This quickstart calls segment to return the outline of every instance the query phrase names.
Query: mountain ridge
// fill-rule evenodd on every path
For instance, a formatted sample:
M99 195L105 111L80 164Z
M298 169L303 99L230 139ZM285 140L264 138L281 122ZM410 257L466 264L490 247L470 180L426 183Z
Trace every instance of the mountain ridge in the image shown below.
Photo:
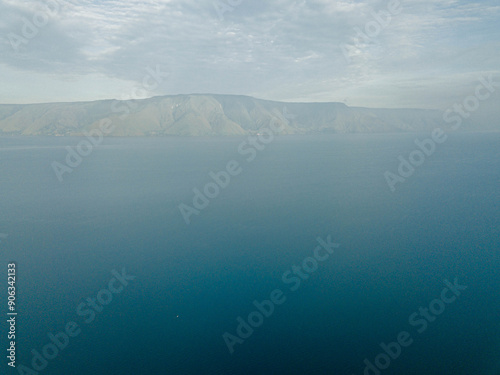
M151 98L125 101L109 99L83 102L40 103L34 104L0 104L0 135L39 136L80 136L92 130L97 129L102 121L111 121L113 130L105 135L112 136L212 136L256 134L269 126L272 121L278 121L282 125L280 134L343 133L378 133L431 131L439 126L445 130L451 127L443 119L443 112L439 110L419 109L394 109L350 107L343 103L333 102L320 102L308 103L271 101L241 95L205 94L178 94L180 95L156 96ZM474 129L481 131L481 127Z

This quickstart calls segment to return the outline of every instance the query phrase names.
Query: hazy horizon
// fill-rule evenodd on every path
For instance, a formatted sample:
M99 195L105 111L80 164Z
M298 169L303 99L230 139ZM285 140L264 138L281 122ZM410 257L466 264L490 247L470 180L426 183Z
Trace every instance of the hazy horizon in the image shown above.
M354 108L383 109L394 109L425 110L440 110L434 108L400 107L380 107L360 106L350 105L342 102L328 101L286 101L269 99L265 99L251 95L239 94L209 93L201 93L192 92L194 93L178 94L174 94L156 95L144 98L130 99L118 99L114 98L94 99L85 100L65 101L47 101L24 103L0 103L0 105L25 105L48 104L57 104L59 103L68 104L87 103L99 101L122 101L124 102L130 100L146 100L155 98L179 96L235 96L246 97L264 101L269 101L287 104L327 104L331 103L340 104L344 104L349 107Z
M333 3L321 0L300 2L286 0L269 3L262 1L173 1L151 0L122 3L115 1L51 0L45 3L33 1L20 3L8 0L0 4L0 74L4 78L0 90L0 103L21 104L86 101L130 98L136 88L141 86L148 69L156 70L162 79L157 86L139 94L139 98L204 92L234 95L246 95L265 100L289 102L342 102L352 107L445 109L473 94L479 78L491 75L500 82L500 27L497 21L500 14L500 6L493 0L474 1L442 0L340 1ZM500 114L497 94L494 99L483 103L477 115L495 118Z

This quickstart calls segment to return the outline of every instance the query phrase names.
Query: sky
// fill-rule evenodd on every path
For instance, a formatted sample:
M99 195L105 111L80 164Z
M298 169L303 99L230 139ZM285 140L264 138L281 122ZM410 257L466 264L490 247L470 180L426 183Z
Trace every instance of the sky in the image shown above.
M37 1L1 0L0 5L0 103L17 104L47 102L142 98L160 95L207 93L248 95L263 99L282 101L322 102L327 101L343 102L351 106L398 108L433 108L444 109L474 93L480 77L491 75L500 83L500 3L496 0L472 1L448 0L312 0L304 1L282 0L49 0ZM159 83L145 88L143 82L151 70L161 72ZM499 107L499 95L483 105L491 110Z

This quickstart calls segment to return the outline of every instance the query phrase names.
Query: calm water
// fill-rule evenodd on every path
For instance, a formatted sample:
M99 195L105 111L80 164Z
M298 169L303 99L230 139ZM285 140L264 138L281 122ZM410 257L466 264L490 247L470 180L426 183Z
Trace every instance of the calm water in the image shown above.
M249 163L237 148L246 138L107 139L59 182L51 166L52 161L64 162L67 146L76 147L80 138L0 138L0 233L8 234L0 243L1 277L5 280L8 261L17 261L17 364L31 367L32 349L40 351L51 342L46 334L61 332L68 321L75 321L82 331L39 373L55 375L106 374L363 374L365 358L373 363L382 350L380 344L395 341L399 333L406 330L413 340L380 374L473 374L500 375L500 272L500 191L500 135L453 135L392 194L383 175L386 170L396 172L399 154L405 157L415 149L414 140L428 135L399 135L343 135L282 137L269 144ZM186 226L178 207L182 203L192 205L193 188L202 189L211 179L208 173L223 170L229 160L236 160L243 171ZM256 309L251 302L269 299L274 288L282 290L286 299L231 355L223 339L224 331L236 335L237 317L245 318ZM313 254L317 238L329 236L341 246L293 291L282 280L283 273ZM87 325L76 307L108 286L112 269L123 270L136 277ZM441 296L445 278L468 286L421 334L408 318ZM2 323L2 349L7 347L6 325ZM6 312L6 289L1 294L2 312ZM4 357L1 367L13 374Z

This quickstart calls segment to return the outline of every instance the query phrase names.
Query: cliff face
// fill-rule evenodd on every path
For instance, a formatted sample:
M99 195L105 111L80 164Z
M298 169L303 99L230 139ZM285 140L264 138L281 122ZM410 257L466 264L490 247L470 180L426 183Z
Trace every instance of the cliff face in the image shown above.
M109 119L113 125L110 136L159 136L174 135L197 136L256 134L262 128L268 126L273 119L284 124L283 134L330 133L363 133L417 131L428 131L438 127L446 128L441 111L412 109L376 109L349 107L341 103L287 103L261 100L245 96L223 95L199 95L157 96L149 99L126 101L107 100L90 102L17 105L0 105L0 134L9 135L30 135L77 136L98 126L103 119Z

